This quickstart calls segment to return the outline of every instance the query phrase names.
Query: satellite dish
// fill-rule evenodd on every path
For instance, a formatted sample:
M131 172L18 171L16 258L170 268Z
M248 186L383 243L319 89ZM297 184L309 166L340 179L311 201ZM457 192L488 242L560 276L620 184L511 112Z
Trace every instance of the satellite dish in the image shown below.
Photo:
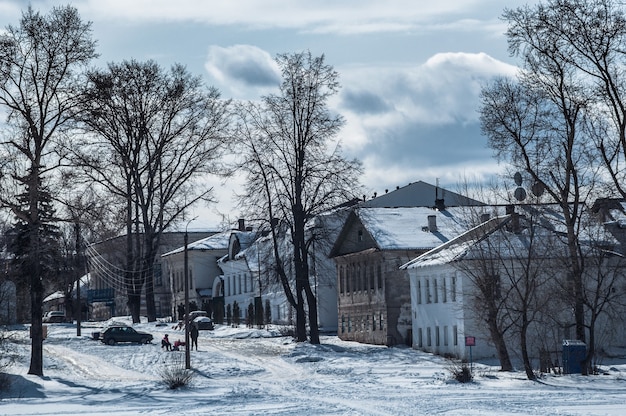
M515 183L517 186L521 186L522 182L522 176L520 172L516 172L514 175L514 179Z
M540 182L535 182L531 187L531 191L536 197L540 197L544 193L545 189L544 185Z
M526 192L523 187L518 187L514 192L514 196L518 201L522 201L526 199Z

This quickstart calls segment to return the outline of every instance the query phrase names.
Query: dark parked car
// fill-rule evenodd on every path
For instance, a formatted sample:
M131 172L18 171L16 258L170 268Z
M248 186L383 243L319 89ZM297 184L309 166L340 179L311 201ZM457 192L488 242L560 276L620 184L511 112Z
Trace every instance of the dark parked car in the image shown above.
M196 317L193 321L193 325L195 325L198 329L199 330L212 330L215 328L211 319L205 316L198 316L200 317Z
M109 326L104 332L100 334L101 341L109 345L114 345L119 342L126 342L146 344L152 341L153 337L151 334L135 330L134 328L127 326Z

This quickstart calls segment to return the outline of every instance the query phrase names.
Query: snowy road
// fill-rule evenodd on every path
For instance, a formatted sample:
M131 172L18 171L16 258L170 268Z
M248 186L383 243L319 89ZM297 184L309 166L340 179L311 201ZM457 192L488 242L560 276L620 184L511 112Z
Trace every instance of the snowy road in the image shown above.
M184 353L162 351L159 340L167 330L172 340L179 336L170 329L142 323L139 328L155 335L155 344L109 346L85 337L76 337L74 328L68 325L51 326L45 344L45 378L27 376L28 356L24 355L14 369L17 390L0 400L0 415L99 415L106 413L121 415L157 414L196 415L428 415L435 414L458 415L626 415L626 363L612 365L607 375L587 377L578 376L546 377L539 383L526 381L522 372L503 374L488 366L477 364L475 382L464 385L451 381L444 359L407 348L390 348L343 342L332 336L324 337L322 345L296 344L286 337L254 338L249 336L270 335L264 331L219 327L214 331L202 331L198 351L192 351L191 360L194 377L191 387L174 391L166 389L159 374L165 366L184 364Z

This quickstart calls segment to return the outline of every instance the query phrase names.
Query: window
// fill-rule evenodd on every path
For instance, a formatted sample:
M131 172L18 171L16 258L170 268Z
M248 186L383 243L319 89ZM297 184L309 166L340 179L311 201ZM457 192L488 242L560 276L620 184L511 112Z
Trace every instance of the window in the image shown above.
M446 279L444 275L442 278L442 302L445 303L447 302L447 296Z
M345 290L347 294L348 293L351 291L350 278L350 265L348 265L346 266L345 275L345 280L346 286Z
M416 282L417 288L416 287L416 292L417 304L421 304L422 303L421 286L421 279L418 278Z
M383 315L382 311L381 313L380 311L379 318L379 329L382 330L384 329L383 320L384 320Z
M438 288L437 279L435 278L433 278L433 287L434 303L438 303Z
M358 231L358 241L361 242L363 241L363 231L364 230L360 229Z
M448 346L449 342L448 331L448 326L444 326L443 331L443 338L444 346Z
M427 277L425 280L426 301L426 303L430 304L431 302L430 282L428 278Z
M344 274L344 270L343 266L339 266L339 292L340 294L344 294L345 289Z
M373 265L370 264L368 268L369 274L368 278L369 282L369 287L371 291L374 291L375 289L375 278Z
M440 345L440 328L441 327L437 326L435 328L435 338L436 346L439 347Z
M346 316L342 315L341 320L341 332L344 333L345 333L346 328L345 327L345 317Z
M423 332L422 328L418 328L418 337L417 342L419 348L423 347Z
M352 328L352 325L351 318L352 317L348 316L348 332L351 332Z
M362 280L361 267L360 263L358 263L357 266L356 270L357 280L357 286L356 290L360 292L363 288Z
M357 280L356 273L356 267L353 265L351 265L351 288L352 292L355 292L357 289L357 285L356 278Z
M378 285L378 289L382 289L383 288L382 275L382 271L381 266L379 263L377 266L377 275Z
M431 329L429 326L426 331L427 345L429 348L432 344L431 339Z
M458 345L458 338L457 327L455 324L453 327L453 345L456 346Z
M454 303L456 300L456 276L454 275L452 276L451 277L451 299Z
M376 322L375 315L372 315L372 330L375 331L376 329Z

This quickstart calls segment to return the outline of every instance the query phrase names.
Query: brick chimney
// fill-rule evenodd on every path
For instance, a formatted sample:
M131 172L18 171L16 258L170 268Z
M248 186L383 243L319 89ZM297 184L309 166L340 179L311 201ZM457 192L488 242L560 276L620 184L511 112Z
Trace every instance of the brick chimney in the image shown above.
M429 215L428 218L428 226L430 233L437 232L437 228L436 215Z

